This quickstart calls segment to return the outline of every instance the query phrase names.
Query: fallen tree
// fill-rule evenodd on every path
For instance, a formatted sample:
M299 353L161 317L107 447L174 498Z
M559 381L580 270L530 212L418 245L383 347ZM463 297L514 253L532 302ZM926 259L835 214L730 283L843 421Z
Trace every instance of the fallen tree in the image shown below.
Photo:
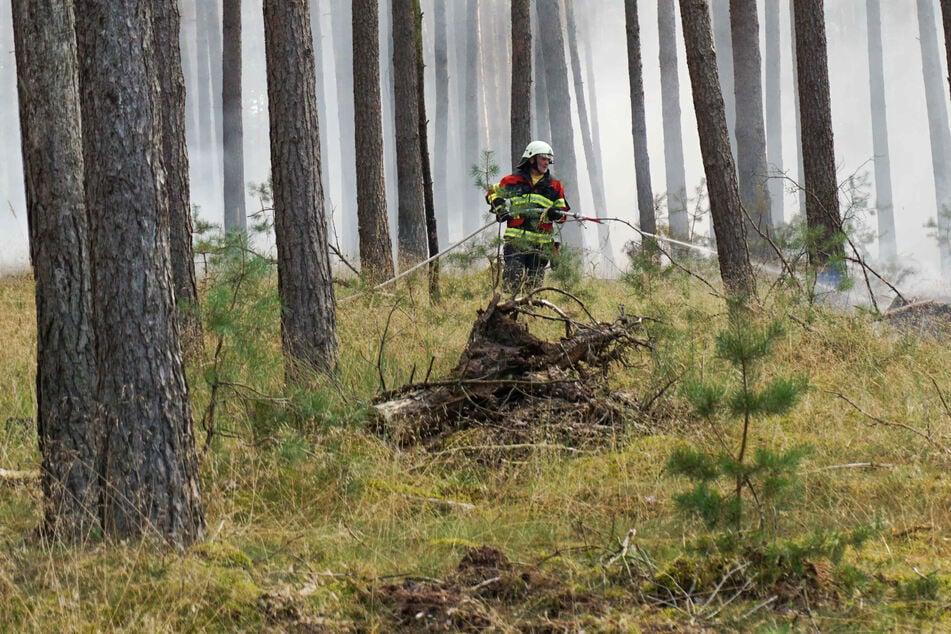
M529 296L503 301L496 293L485 310L480 310L460 359L449 376L441 380L410 384L383 394L374 401L377 417L377 431L401 447L424 442L447 432L475 425L502 425L513 434L522 431L514 440L529 441L538 436L533 430L540 426L557 427L560 433L575 437L593 433L606 426L613 429L624 421L624 410L635 405L628 395L607 391L605 377L610 364L621 360L632 348L650 346L647 338L634 336L641 326L641 319L620 315L611 323L596 322L592 317L588 323L577 322L551 302L537 297L540 289ZM566 335L557 341L547 341L532 335L526 323L518 321L519 317L563 321Z

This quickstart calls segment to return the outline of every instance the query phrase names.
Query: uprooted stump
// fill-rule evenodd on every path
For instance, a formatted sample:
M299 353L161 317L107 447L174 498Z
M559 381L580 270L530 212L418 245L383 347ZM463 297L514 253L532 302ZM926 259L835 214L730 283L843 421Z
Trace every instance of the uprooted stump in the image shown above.
M640 320L622 316L613 322L582 324L571 319L552 303L530 296L501 302L497 293L484 311L480 310L464 350L454 370L444 380L411 384L382 395L374 403L377 413L377 431L400 446L426 442L448 432L475 426L490 426L507 431L510 441L529 442L537 438L538 427L545 427L568 440L576 441L622 425L633 402L630 397L606 389L606 373L610 364L622 360L632 348L649 345L646 339L633 334L640 328ZM525 324L516 319L520 315L559 320L565 324L566 334L557 342L546 341L533 335Z

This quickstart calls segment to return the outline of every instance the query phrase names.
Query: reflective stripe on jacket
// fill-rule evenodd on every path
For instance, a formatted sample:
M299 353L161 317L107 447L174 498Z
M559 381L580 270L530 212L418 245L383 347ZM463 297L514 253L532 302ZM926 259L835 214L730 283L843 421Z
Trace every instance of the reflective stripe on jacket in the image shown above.
M526 167L504 178L490 189L486 196L486 201L490 204L499 199L506 199L510 200L509 219L503 236L507 239L519 239L538 244L552 243L553 223L564 223L566 218L563 212L567 212L570 208L565 198L564 190L560 182L552 178L547 172L533 186L529 169Z

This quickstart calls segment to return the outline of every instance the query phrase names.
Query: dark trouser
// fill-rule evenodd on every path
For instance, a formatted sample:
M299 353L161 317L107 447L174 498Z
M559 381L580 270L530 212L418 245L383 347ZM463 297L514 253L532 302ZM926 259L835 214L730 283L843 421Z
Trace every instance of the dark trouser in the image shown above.
M523 242L518 243L506 241L503 247L503 288L506 292L515 293L522 291L531 291L541 286L544 280L545 268L549 264L548 254L543 246L528 245Z

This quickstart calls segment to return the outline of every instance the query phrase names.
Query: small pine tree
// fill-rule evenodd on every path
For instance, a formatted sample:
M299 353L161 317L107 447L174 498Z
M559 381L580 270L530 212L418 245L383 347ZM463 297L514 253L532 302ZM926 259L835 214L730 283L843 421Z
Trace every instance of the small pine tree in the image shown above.
M752 447L752 426L755 419L786 413L794 407L809 385L805 377L762 379L761 372L764 362L772 355L772 345L783 334L778 321L762 326L754 324L747 312L733 311L731 326L716 336L716 356L730 365L731 371L718 382L696 380L685 383L684 394L696 413L709 421L721 448L713 453L684 446L675 450L668 460L667 467L671 473L686 476L695 483L692 489L675 497L678 507L685 512L698 514L709 528L731 526L738 532L743 529L744 491L752 496L760 515L760 531L769 528L766 511L770 510L773 518L777 517L779 509L795 498L799 488L798 467L811 448L798 446L782 452L766 446ZM732 491L725 493L716 485L724 479L732 484Z

